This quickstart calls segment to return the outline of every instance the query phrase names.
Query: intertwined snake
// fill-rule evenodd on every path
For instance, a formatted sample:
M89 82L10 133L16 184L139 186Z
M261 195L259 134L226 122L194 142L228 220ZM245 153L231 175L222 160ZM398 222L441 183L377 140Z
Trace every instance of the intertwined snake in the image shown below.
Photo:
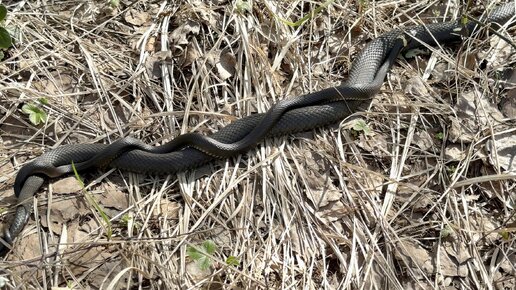
M406 50L425 45L444 44L461 40L460 32L472 33L478 25L472 21L460 25L456 20L450 22L431 24L392 30L371 41L356 58L351 67L348 80L341 85L298 97L284 99L274 105L267 113L253 115L237 120L210 136L195 134L184 134L161 146L151 146L129 137L123 138L111 144L82 144L61 146L44 154L22 167L16 178L14 188L15 194L19 201L13 221L5 232L3 239L9 244L18 235L27 222L33 207L33 196L43 184L45 177L54 178L73 172L72 162L78 172L97 167L112 167L140 173L161 173L172 174L199 166L215 159L229 157L246 151L267 137L303 131L338 122L369 101L379 90L388 71L401 50ZM492 23L505 24L515 17L515 3L511 2L495 8L482 22L486 24Z

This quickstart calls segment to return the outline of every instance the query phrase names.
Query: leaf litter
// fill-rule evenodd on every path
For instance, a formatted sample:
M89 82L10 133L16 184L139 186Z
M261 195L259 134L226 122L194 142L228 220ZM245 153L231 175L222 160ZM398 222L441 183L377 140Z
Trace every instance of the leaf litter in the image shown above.
M111 237L73 184L74 177L54 181L38 192L37 211L0 267L13 287L38 289L55 287L88 288L208 288L304 288L308 289L383 288L483 288L487 282L497 289L514 287L513 215L514 171L514 73L503 66L514 62L514 49L496 37L477 36L452 49L431 49L397 61L381 92L361 115L358 127L351 117L342 124L266 141L247 154L174 176L151 176L105 170L84 174L91 192L111 220ZM70 1L42 6L27 2L8 6L12 24L24 35L7 54L9 61L1 64L4 77L0 85L0 199L3 225L13 215L12 183L20 166L58 145L95 142L108 143L127 134L158 145L182 132L213 132L234 118L265 111L278 99L319 90L342 81L351 62L367 41L399 25L411 25L421 17L432 20L463 11L451 1L425 11L426 2L369 3L333 1L313 17L309 14L319 8L317 2L250 2L237 4L226 1L182 1L175 3L120 1L118 6L92 1ZM211 240L217 245L205 270L188 258L187 247ZM22 104L47 98L48 121L32 124L21 108ZM298 27L288 26L280 18L293 23L306 18ZM514 42L514 29L501 33Z

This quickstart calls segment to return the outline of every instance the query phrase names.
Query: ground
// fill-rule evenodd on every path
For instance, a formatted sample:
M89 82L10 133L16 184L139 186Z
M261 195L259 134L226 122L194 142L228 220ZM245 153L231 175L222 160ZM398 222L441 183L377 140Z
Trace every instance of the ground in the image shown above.
M84 187L74 175L51 180L36 194L34 215L0 264L0 282L7 289L47 289L54 287L81 289L264 289L511 289L515 287L514 221L513 211L516 182L516 117L515 28L502 27L497 35L485 28L462 43L408 52L397 60L381 90L370 105L342 122L302 133L267 139L248 153L185 172L168 176L103 169L78 173ZM466 1L470 6L453 1L240 1L72 1L3 1L9 12L3 25L16 40L0 64L0 189L1 223L5 226L12 217L17 200L13 195L14 178L21 167L39 155L63 144L108 143L127 135L157 146L184 132L212 133L238 118L267 110L277 100L320 90L345 81L352 60L370 40L391 29L470 15L478 19L500 1Z

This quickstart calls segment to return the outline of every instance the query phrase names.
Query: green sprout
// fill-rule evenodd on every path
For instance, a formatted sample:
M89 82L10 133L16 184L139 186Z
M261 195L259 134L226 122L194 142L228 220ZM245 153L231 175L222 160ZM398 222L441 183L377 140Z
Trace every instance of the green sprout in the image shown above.
M9 33L3 26L4 21L7 15L7 8L3 5L0 4L0 60L4 58L4 54L3 50L7 49L12 46L12 39Z
M48 116L46 113L38 104L34 103L27 103L22 106L22 110L25 114L29 115L29 119L32 124L37 126L38 125L47 121Z
M187 250L187 254L192 260L196 261L200 269L204 271L208 269L212 265L212 261L209 256L213 255L217 248L214 242L210 240L207 240L202 243L200 247L194 246L188 246Z

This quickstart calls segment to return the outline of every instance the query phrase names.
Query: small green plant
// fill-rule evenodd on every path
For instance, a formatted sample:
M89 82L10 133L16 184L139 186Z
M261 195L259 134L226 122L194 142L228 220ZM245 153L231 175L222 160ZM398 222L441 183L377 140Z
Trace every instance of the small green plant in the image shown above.
M468 24L469 20L468 16L465 14L464 13L461 17L460 22L464 27ZM472 6L471 0L468 0L465 11L467 13L470 9Z
M127 213L123 215L120 220L120 223L124 228L128 228L129 227L129 223L132 222L132 227L138 230L142 228L142 224L136 221L135 221L134 217L128 213Z
M247 11L248 12L250 12L252 9L251 4L248 2L250 1L242 0L237 0L235 4L235 8L238 13L242 14Z
M106 232L107 239L111 239L112 235L112 226L109 218L105 212L105 211L98 203L90 193L85 189L85 185L77 170L72 160L72 168L77 181L78 181L83 190L86 199L90 205L92 205L99 214L104 222L103 226Z
M506 230L508 229L505 229L501 231L500 230L499 234L502 238L502 239L507 241L508 239L509 241L510 235L509 231Z
M12 46L12 39L8 31L3 27L3 23L7 15L7 9L4 5L0 5L0 56L0 60L4 58L4 55L3 50L8 48Z
M457 169L455 165L451 165L447 167L446 168L446 169L449 174L453 174Z
M124 227L127 227L129 223L133 218L129 215L127 214L125 214L121 217L120 222Z
M39 104L38 103L29 103L25 104L22 106L22 110L25 114L29 115L29 119L32 124L37 125L44 123L47 121L48 116L44 110L39 105L40 104L46 104L40 100Z
M199 247L195 246L187 246L187 255L198 264L199 268L204 271L208 269L212 265L212 261L209 256L213 255L217 249L217 248L214 242L210 240L205 240Z
M279 19L282 22L287 25L295 28L302 25L303 24L307 21L311 19L321 12L323 10L327 8L331 3L335 1L336 0L327 0L322 4L318 7L295 22L292 22L288 20L281 18L275 14L273 12L273 15Z
M108 0L109 5L114 8L115 8L119 7L120 1L118 0Z
M443 140L444 136L444 133L442 132L440 132L436 134L435 137L440 140Z
M236 267L239 266L240 262L238 258L234 256L229 256L226 260L226 264L230 266Z
M448 225L445 225L441 231L441 236L442 238L446 238L450 237L453 233L453 229Z
M366 135L370 135L372 132L372 131L365 121L360 119L361 120L357 120L353 125L352 129L357 132L363 132L365 136Z
M365 12L367 9L369 5L368 1L366 0L359 0L358 2L360 11Z

